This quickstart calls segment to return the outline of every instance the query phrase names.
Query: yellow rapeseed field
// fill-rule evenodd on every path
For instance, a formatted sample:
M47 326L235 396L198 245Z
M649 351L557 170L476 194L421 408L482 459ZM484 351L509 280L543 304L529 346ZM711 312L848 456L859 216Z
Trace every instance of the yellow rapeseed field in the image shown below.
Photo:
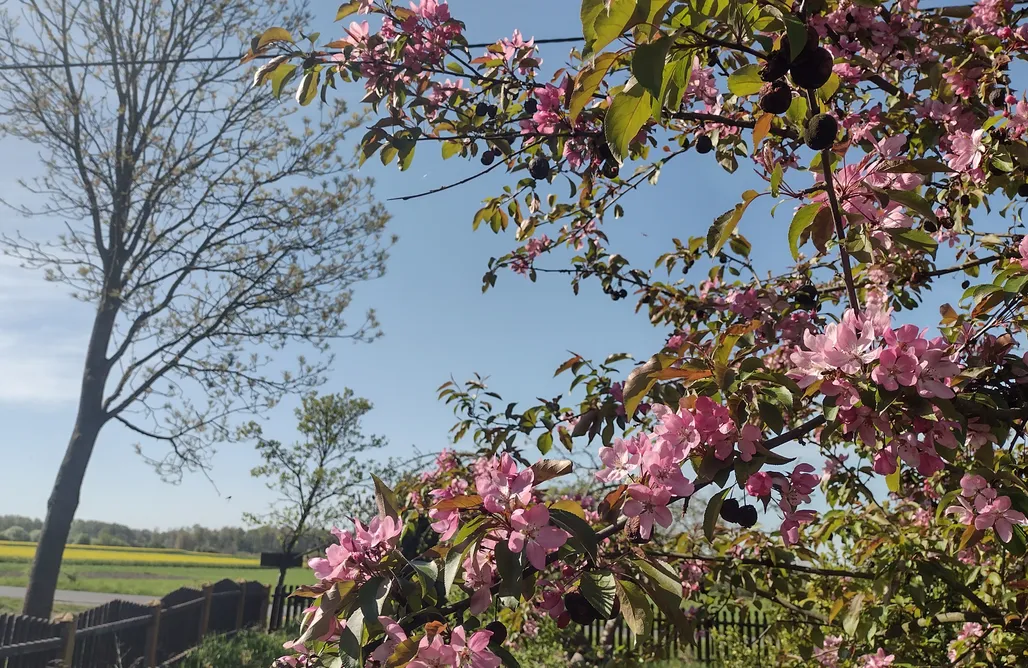
M154 548L120 547L90 545L68 545L64 551L64 563L127 565L227 567L259 567L258 558L170 549ZM30 562L34 556L36 545L30 542L0 541L0 562Z

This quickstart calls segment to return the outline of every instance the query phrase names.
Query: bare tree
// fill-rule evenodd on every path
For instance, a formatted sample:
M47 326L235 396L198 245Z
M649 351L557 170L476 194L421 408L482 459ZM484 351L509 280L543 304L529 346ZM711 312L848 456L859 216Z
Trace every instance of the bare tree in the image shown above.
M253 476L268 479L266 486L277 494L268 512L262 515L246 514L245 519L252 524L275 527L279 533L282 552L289 555L303 549L322 546L315 543L328 534L328 529L345 519L362 516L374 503L370 461L356 456L386 444L384 437L363 435L361 427L362 417L373 408L365 398L356 397L351 389L345 389L343 394L318 395L314 393L305 396L301 407L295 411L302 440L287 446L276 440L265 439L261 427L253 421L241 430L243 437L256 439L256 448L265 462L251 471ZM282 565L277 587L283 586L287 569Z
M306 8L285 2L242 0L24 0L18 16L6 9L0 17L0 60L34 67L0 71L0 129L37 146L43 162L43 175L22 184L39 202L21 214L66 220L62 235L20 234L2 240L6 252L71 288L74 296L95 306L74 427L52 491L24 605L25 614L49 617L63 552L89 459L102 428L114 421L147 440L165 443L167 454L148 457L167 478L207 466L213 444L233 436L232 417L269 408L285 393L306 392L320 383L331 359L325 349L332 339L366 340L378 334L372 311L355 327L343 320L356 283L382 275L388 241L382 238L386 216L370 195L370 182L352 177L351 161L338 153L346 132L359 122L336 113L325 123L291 120L270 96L241 89L237 56L256 27L293 25L306 20ZM314 359L299 358L298 369L290 374L272 356L289 343L304 344Z

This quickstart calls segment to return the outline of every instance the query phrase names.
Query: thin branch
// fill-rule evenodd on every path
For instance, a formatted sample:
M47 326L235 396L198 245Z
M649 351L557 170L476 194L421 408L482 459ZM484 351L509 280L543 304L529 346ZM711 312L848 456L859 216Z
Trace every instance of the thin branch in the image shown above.
M729 557L714 557L674 552L652 551L647 550L647 553L670 558L701 561L716 563L754 565L806 573L835 577L845 577L857 579L874 580L876 575L870 573L838 569L820 568L796 564L775 562L767 559L737 558Z
M846 247L845 233L839 204L835 190L831 165L832 150L824 149L821 154L822 169L826 186L825 190L828 196L831 211L833 218L835 230L839 245L840 255L844 278L851 307L857 314L861 310L855 286L850 263L849 253Z

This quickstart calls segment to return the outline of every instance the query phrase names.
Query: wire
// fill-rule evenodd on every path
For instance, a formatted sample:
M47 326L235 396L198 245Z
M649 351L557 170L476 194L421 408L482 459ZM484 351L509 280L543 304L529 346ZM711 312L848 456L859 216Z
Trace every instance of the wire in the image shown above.
M156 65L188 63L205 63L239 61L245 54L237 56L204 56L161 59L124 60L120 61L97 61L66 63L5 64L0 64L0 71L23 70L33 70L98 67L125 65ZM549 44L570 43L583 41L584 37L570 37L566 38L535 39L535 44ZM469 44L466 48L485 48L490 46L494 43ZM262 54L257 58L271 58L276 56L268 54Z

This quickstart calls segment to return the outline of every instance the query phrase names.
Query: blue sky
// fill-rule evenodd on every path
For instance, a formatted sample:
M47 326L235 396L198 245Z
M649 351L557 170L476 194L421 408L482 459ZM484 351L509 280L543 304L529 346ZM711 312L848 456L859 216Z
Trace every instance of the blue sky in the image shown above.
M435 400L435 389L452 375L459 382L478 372L490 376L490 385L508 400L530 401L566 390L566 379L552 379L553 371L573 350L591 358L624 351L643 359L659 348L668 332L654 328L626 302L612 302L593 284L574 297L565 277L543 277L536 285L514 274L501 274L496 287L483 296L480 287L487 260L515 248L514 236L471 231L472 216L482 199L498 191L505 178L498 172L448 192L408 202L389 202L391 232L400 235L384 278L359 288L354 316L370 305L377 309L386 336L372 344L338 344L334 371L323 393L349 387L375 404L365 428L390 439L385 455L401 457L446 447L453 417L449 408ZM3 468L0 472L0 512L41 517L71 429L90 310L31 273L0 257L0 375L0 420L5 426ZM257 458L245 445L224 446L214 459L213 484L200 475L190 475L179 485L166 485L133 453L134 438L110 425L101 435L87 475L78 517L145 527L239 524L243 511L261 511L269 499L262 485L248 476ZM644 269L669 247L671 238L704 235L713 218L735 204L741 192L760 183L745 160L736 175L726 175L709 156L687 154L665 169L657 188L646 188L625 198L626 218L607 222L612 247ZM466 22L470 42L492 41L520 28L527 37L569 37L579 33L578 2L527 0L511 3L452 0L452 14ZM440 159L436 145L422 145L412 167L405 174L370 161L362 171L377 178L377 194L383 199L425 190L467 176L478 164ZM786 206L771 220L767 207L753 206L739 228L753 242L758 268L781 268L789 257L784 238L791 215ZM0 197L21 198L13 180L37 162L31 149L4 139L7 159L0 168ZM267 416L266 434L291 439L294 424L291 400ZM0 222L3 232L58 233L58 223L21 219L9 212ZM568 47L561 45L542 50L548 67L563 63ZM924 324L934 323L940 298L925 306ZM359 99L359 89L340 90L347 100ZM323 39L334 33L328 25L322 28ZM317 3L328 17L330 3Z

